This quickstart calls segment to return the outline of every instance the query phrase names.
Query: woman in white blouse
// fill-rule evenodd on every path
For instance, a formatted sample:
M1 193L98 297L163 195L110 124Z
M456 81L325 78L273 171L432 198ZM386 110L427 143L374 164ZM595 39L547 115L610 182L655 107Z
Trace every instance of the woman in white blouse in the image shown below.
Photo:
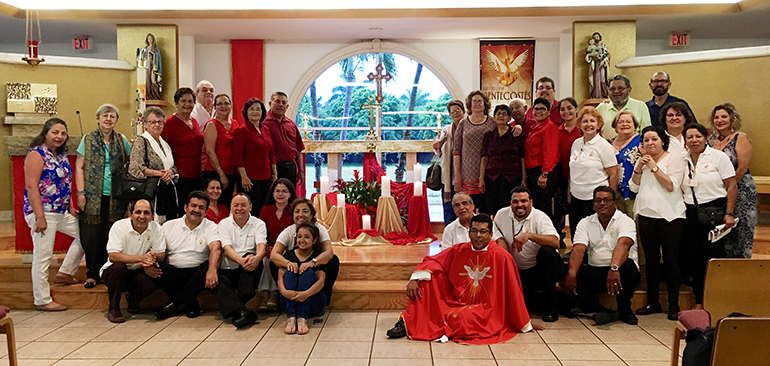
M670 143L668 152L674 154L679 155L684 159L687 154L687 148L685 142L683 133L685 126L695 122L694 118L686 105L681 102L672 102L664 105L661 110L659 115L660 121L660 126L663 126L670 138Z
M575 140L572 145L569 164L570 172L570 199L569 218L572 238L580 220L594 213L593 204L593 190L599 186L610 186L613 190L617 190L618 182L618 163L615 156L616 152L610 143L599 134L604 125L603 118L594 107L587 106L580 111L577 117L583 136Z
M693 290L695 294L695 308L703 308L703 294L706 266L709 259L725 257L724 238L714 243L708 240L708 232L718 225L724 224L727 229L735 226L734 214L737 192L736 174L728 156L723 152L709 147L707 143L708 132L704 126L694 123L685 127L684 134L689 153L686 158L687 169L681 187L686 207L686 216L683 246L683 273L690 273L693 278ZM699 219L698 207L715 210L712 216ZM685 263L689 263L689 268L685 268ZM710 219L704 223L704 218Z
M685 218L685 205L680 187L685 171L685 163L681 157L669 152L669 136L661 127L649 126L642 131L642 156L635 165L630 186L631 190L637 193L634 210L639 226L639 234L646 260L645 268L648 304L636 311L637 315L646 315L662 312L659 296L660 277L663 272L660 263L662 249L669 303L668 319L677 321L679 291L681 280L679 264L679 252Z

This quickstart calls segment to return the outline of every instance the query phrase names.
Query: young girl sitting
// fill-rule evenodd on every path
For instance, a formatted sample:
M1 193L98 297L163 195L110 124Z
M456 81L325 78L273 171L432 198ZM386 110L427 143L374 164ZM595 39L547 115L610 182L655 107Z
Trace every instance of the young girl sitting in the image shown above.
M286 306L287 322L285 330L285 334L307 334L309 330L307 323L307 318L322 313L327 300L323 289L325 277L325 266L316 264L315 258L322 252L318 228L310 223L302 223L297 226L296 247L293 251L286 252L284 256L290 263L284 268L280 268L277 282L281 293L286 299Z

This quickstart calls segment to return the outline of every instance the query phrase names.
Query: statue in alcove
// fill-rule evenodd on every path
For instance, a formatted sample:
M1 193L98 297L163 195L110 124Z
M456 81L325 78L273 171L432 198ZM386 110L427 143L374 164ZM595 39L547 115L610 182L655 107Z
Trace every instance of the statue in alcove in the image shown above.
M589 66L589 73L588 77L590 86L590 98L595 99L606 99L608 96L608 86L607 82L608 68L610 57L607 47L602 42L602 35L598 32L594 32L589 40L589 44L587 48L585 59Z
M145 39L146 46L143 48L137 49L137 59L138 67L144 67L146 70L146 100L161 100L162 84L162 62L161 53L156 43L155 36L149 32Z

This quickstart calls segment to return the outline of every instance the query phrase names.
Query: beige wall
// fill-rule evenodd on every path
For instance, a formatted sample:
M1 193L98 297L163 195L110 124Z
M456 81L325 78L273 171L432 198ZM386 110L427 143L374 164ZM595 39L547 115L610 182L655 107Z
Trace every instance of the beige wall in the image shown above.
M96 123L95 112L101 104L108 103L113 104L121 110L121 116L116 130L131 137L130 119L134 106L130 101L134 93L126 87L135 71L84 68L47 65L44 63L36 67L13 64L0 64L0 79L4 82L19 82L56 84L58 95L58 112L55 116L67 122L70 134L80 136L81 132L75 112L79 110L81 114L83 130L87 133L95 129ZM4 145L0 144L0 186L9 188L0 191L0 210L13 210L12 175L12 164ZM0 142L4 136L11 136L11 126L3 124L0 127ZM0 117L8 116L4 97L0 107ZM3 90L5 85L0 85Z
M770 148L770 134L763 132L766 115L764 113L768 98L765 91L770 83L770 56L715 61L693 62L665 65L630 67L622 70L631 79L633 87L631 97L645 101L653 97L648 85L652 73L662 70L670 74L672 84L669 93L687 101L701 124L711 128L709 119L712 108L716 105L725 102L732 102L740 112L743 124L742 131L747 133L752 143L752 157L750 169L754 176L770 176Z
M610 62L608 70L608 78L621 72L615 65L630 57L636 57L636 26L635 21L623 21L619 22L573 22L573 96L579 103L589 97L589 67L585 60L586 50L591 35L595 32L599 32L602 36L602 41L607 47L610 54Z

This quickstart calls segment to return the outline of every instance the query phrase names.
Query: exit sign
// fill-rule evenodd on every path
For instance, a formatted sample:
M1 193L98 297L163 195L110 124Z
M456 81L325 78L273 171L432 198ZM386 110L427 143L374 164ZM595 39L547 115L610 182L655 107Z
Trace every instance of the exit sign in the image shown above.
M672 34L669 39L669 42L670 46L685 46L689 45L690 39L689 34L683 33L679 34Z
M86 50L91 49L91 45L89 37L76 37L74 38L73 39L73 48L76 50L84 49Z

